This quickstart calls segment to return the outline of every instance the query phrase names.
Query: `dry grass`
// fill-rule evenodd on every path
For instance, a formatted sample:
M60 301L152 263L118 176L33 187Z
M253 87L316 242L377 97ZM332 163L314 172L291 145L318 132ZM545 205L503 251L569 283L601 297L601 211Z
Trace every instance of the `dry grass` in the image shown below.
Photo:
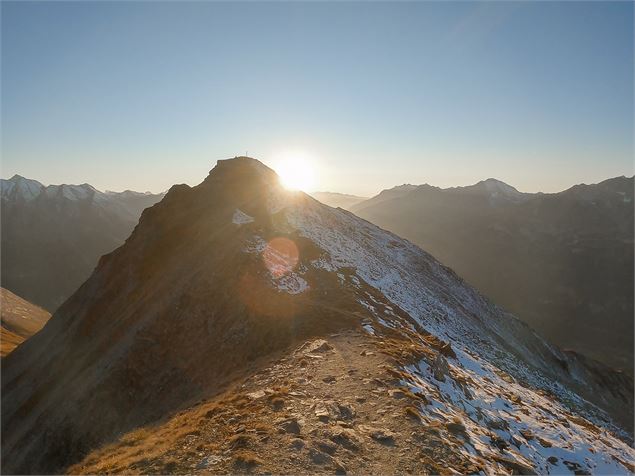
M571 422L584 427L585 428L597 435L601 433L601 430L596 426L585 419L577 416L575 415L571 415L570 414L569 419Z
M405 396L410 399L416 401L418 401L426 405L430 403L426 396L422 393L417 393L413 392L409 389L405 388L401 389Z
M552 447L552 443L540 437L537 437L537 439L541 445L542 446L546 448Z
M134 446L138 444L143 441L151 435L151 432L147 428L143 427L126 434L121 440L121 444L125 446Z
M416 421L421 421L421 418L419 412L416 408L412 406L409 406L404 409L405 416L409 418Z
M15 349L18 345L24 341L24 338L2 327L0 330L1 334L0 339L0 356L4 357L4 356L8 354Z
M242 450L234 453L233 462L234 467L242 469L250 470L256 466L263 464L263 461L254 453L250 451L246 450Z
M459 417L455 416L451 420L451 421L446 423L446 430L455 435L459 435L465 439L469 440L469 437L467 433L466 428L462 420Z
M238 394L232 395L226 398L221 404L231 405L237 408L244 408L248 403L249 405L250 400L245 394Z
M279 397L275 397L275 398L270 399L270 403L273 409L277 411L281 410L284 406L285 401L283 398Z
M273 409L277 411L282 409L285 403L285 398L288 394L289 388L285 386L280 386L278 387L273 387L273 392L268 397L269 402Z

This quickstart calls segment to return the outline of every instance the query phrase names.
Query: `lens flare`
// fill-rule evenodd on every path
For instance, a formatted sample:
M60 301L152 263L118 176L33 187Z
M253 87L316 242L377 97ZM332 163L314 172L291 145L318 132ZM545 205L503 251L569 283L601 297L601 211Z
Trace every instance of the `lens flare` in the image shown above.
M316 185L316 171L314 165L314 160L308 155L301 151L295 151L281 154L273 161L272 166L279 176L281 184L286 188L290 190L300 190L308 192L314 189Z
M262 254L264 263L271 274L274 278L278 278L292 271L298 263L299 257L299 252L297 247L293 241L287 238L281 237L277 237L268 242Z

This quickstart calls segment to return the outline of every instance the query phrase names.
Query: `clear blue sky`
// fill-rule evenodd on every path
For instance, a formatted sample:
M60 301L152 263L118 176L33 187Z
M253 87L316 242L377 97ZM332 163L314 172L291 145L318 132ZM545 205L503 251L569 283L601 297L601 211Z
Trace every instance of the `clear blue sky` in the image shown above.
M305 151L318 163L318 189L369 195L403 182L448 186L469 184L493 176L526 191L557 191L579 182L596 182L615 175L633 175L633 2L391 3L300 3L2 2L2 177L18 173L48 183L90 183L101 189L165 190L173 183L200 183L217 159L245 153L268 162L287 149Z

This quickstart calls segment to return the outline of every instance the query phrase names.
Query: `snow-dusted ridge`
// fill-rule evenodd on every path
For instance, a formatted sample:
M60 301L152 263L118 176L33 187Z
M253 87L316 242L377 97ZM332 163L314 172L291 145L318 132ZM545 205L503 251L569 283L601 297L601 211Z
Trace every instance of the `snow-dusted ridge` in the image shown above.
M0 179L0 195L3 199L7 199L11 197L19 197L26 201L31 201L37 198L43 191L45 187L39 182L35 180L27 179L18 175L14 175L11 179Z
M490 462L489 471L504 472L508 466L496 463L496 458L510 457L542 473L571 473L582 471L628 475L635 464L635 452L617 437L628 439L628 435L613 424L607 414L559 381L561 370L557 368L567 357L538 336L525 324L491 303L424 251L407 241L343 210L326 207L309 197L301 200L273 189L268 201L270 213L283 215L288 228L318 245L326 254L311 263L313 267L336 272L341 269L354 269L353 284L356 278L379 291L395 306L407 313L419 328L449 342L459 357L450 361L451 376L444 382L437 382L429 365L424 361L403 370L412 377L404 384L417 391L436 396L432 405L421 407L422 420L458 418L466 428L465 454L476 459L484 457ZM375 316L376 324L365 323L364 328L373 335L381 327L394 327L398 321L388 322L381 318L372 296L360 301ZM500 441L501 449L492 455L492 440ZM497 419L506 421L500 429L490 428L492 420L495 428ZM542 439L522 437L533 432ZM262 247L254 243L249 247L252 252ZM458 385L454 378L473 383ZM577 378L575 373L568 377L571 384ZM514 402L513 395L521 395L521 400Z
M41 197L49 199L65 199L71 201L76 201L91 200L97 203L103 203L122 198L150 196L155 195L150 192L137 192L129 190L122 192L107 191L103 192L86 183L78 185L71 184L49 185L46 186L36 180L26 178L19 175L15 175L9 179L0 179L0 196L3 200L33 202Z

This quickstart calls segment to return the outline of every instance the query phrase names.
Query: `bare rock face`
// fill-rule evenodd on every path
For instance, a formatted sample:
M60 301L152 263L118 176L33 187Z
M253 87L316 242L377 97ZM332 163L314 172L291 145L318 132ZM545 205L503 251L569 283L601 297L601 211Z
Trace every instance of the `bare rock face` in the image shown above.
M300 421L296 418L290 418L284 420L280 422L279 426L284 432L299 435L301 432L301 425Z
M383 444L388 445L395 445L395 440L396 434L389 430L382 428L363 427L363 431L367 432L371 438Z
M514 317L497 308L421 249L343 210L329 208L304 194L281 189L275 173L254 159L243 157L220 162L198 187L174 186L160 203L144 211L137 227L122 247L103 257L90 278L53 316L45 328L2 361L2 443L4 473L58 473L84 458L85 454L137 428L153 423L201 400L215 398L238 380L261 376L258 386L246 381L244 394L232 395L195 415L196 421L209 422L209 436L220 429L226 433L227 460L208 459L203 463L188 441L200 438L195 432L185 437L184 455L197 455L183 471L190 472L200 465L222 464L225 472L244 472L267 464L268 453L254 453L273 432L287 439L278 448L298 447L300 461L342 472L352 465L339 456L371 442L391 463L392 451L408 439L389 426L408 411L420 417L407 419L407 425L431 424L433 417L425 405L436 402L435 412L448 420L460 412L472 439L486 430L477 412L489 418L504 408L535 429L547 422L558 432L567 431L556 415L567 415L596 422L576 427L578 448L592 444L597 425L624 436L611 421L615 404L624 405L624 392L616 396L600 387L586 366L571 367L572 358L543 340ZM596 444L597 449L628 460L628 452L615 436L605 435L612 446ZM292 363L265 377L261 371L274 355ZM459 448L452 453L465 472L478 462ZM247 429L245 408L270 419ZM150 472L181 471L178 461L165 460ZM546 471L546 455L532 445L533 465ZM368 377L343 371L347 363L358 359ZM348 334L338 355L326 336L344 334ZM363 429L362 418L369 418L371 412L386 423ZM306 434L304 418L314 441L304 447L294 440ZM473 413L466 413L468 394L480 403ZM390 389L398 385L405 398L391 398ZM491 473L504 470L491 456ZM367 363L394 366L381 372ZM350 343L357 336L368 353ZM506 439L499 445L510 449L515 443ZM521 394L522 402L514 403L513 395ZM384 408L372 406L380 398Z
M434 378L441 382L445 382L446 378L449 374L449 368L447 360L443 356L442 354L438 354L432 366Z

